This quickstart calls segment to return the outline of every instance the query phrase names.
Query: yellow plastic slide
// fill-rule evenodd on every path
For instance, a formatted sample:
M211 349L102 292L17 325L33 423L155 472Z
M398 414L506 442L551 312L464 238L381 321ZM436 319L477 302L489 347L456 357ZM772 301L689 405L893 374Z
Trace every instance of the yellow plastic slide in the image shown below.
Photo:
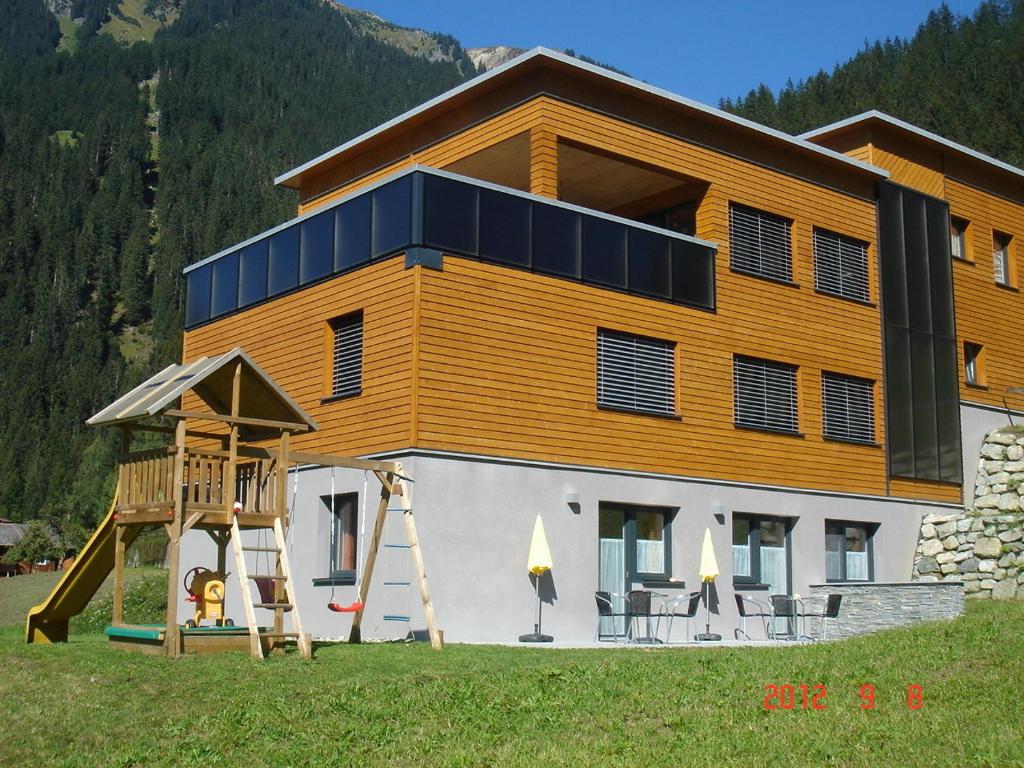
M29 611L26 622L26 642L50 643L67 641L69 619L83 610L113 569L115 553L115 512L118 492L114 491L114 500L109 511L99 526L79 553L73 564L62 576L46 600ZM125 527L122 535L127 546L134 539L140 526Z

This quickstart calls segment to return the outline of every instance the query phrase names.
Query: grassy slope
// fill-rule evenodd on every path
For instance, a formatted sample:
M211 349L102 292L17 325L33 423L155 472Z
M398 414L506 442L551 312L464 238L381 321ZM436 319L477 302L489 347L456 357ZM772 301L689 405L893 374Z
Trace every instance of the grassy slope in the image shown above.
M1024 677L1023 604L973 601L966 618L837 643L806 647L745 649L599 650L584 651L455 646L437 654L422 645L335 646L319 649L315 662L305 663L293 655L258 664L240 654L185 658L175 662L112 650L94 636L63 646L23 646L15 632L0 631L0 734L0 764L107 765L250 765L361 764L384 765L709 765L1004 766L1024 764L1024 731L1019 689ZM762 685L769 683L824 683L829 689L826 711L764 711ZM866 681L877 685L877 709L863 712L857 705L857 687ZM907 684L922 684L926 699L922 711L908 711L905 702Z
M38 604L47 597L59 578L60 573L40 573L8 578L0 579L0 627L16 626L23 627L28 610ZM101 605L109 601L112 591L112 577L108 577L93 600L91 606ZM156 573L157 569L128 569L126 574L127 586L130 588L136 584L148 573Z

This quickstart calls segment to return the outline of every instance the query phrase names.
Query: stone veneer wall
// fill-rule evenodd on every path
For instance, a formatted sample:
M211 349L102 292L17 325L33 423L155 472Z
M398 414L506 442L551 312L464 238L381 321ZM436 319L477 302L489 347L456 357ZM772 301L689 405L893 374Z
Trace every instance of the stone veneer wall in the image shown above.
M960 581L945 581L900 583L831 583L810 585L810 598L807 602L808 608L821 609L828 594L842 594L838 622L829 622L827 639L837 639L930 620L952 619L964 613L964 593ZM820 622L812 618L807 620L807 635L818 638Z
M1024 599L1024 457L1024 427L1004 427L989 433L982 448L972 508L961 513L927 516L923 519L914 565L914 581L923 583L963 582L964 592L971 597L1006 599Z

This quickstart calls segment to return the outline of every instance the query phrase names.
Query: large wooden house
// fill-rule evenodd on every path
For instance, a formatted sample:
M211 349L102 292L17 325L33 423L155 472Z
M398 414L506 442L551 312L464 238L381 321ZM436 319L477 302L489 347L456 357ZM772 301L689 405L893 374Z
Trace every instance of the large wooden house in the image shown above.
M721 567L713 626L729 636L737 622L732 591L800 593L827 581L905 581L911 571L922 514L961 507L970 498L981 435L1006 419L1005 390L1024 383L1024 363L1009 321L1024 305L1018 286L1017 239L1024 236L1024 172L875 112L797 138L546 49L535 49L312 160L275 180L298 193L298 217L189 267L184 361L242 347L320 424L318 432L293 436L295 449L401 461L415 482L414 500L438 621L450 641L508 641L532 626L534 607L525 561L535 515L543 516L555 566L543 584L545 630L566 641L591 638L596 624L594 590L621 592L639 583L671 595L696 589L700 537L710 527ZM293 471L292 556L306 627L321 636L344 636L348 619L325 608L331 594L353 598L369 489L358 470ZM414 613L383 598L363 634L395 635L384 618ZM211 555L199 538L191 551L197 564Z

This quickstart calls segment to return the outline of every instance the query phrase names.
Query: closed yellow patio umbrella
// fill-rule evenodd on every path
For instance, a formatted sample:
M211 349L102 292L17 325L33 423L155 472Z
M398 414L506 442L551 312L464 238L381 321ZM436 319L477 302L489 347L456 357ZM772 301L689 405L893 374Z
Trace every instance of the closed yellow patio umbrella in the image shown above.
M519 637L520 642L553 642L553 636L541 634L541 623L542 603L539 593L539 582L541 577L553 567L552 559L545 533L541 516L538 514L536 518L527 561L528 572L534 577L535 590L538 601L537 620L534 633L524 634Z
M538 577L552 568L553 564L541 516L538 514L535 523L527 562L528 571Z
M702 595L706 609L706 632L696 636L698 641L721 641L721 635L710 632L710 593L711 585L719 574L719 570L714 550L710 528L706 528L702 544L700 563L698 574L702 584Z

